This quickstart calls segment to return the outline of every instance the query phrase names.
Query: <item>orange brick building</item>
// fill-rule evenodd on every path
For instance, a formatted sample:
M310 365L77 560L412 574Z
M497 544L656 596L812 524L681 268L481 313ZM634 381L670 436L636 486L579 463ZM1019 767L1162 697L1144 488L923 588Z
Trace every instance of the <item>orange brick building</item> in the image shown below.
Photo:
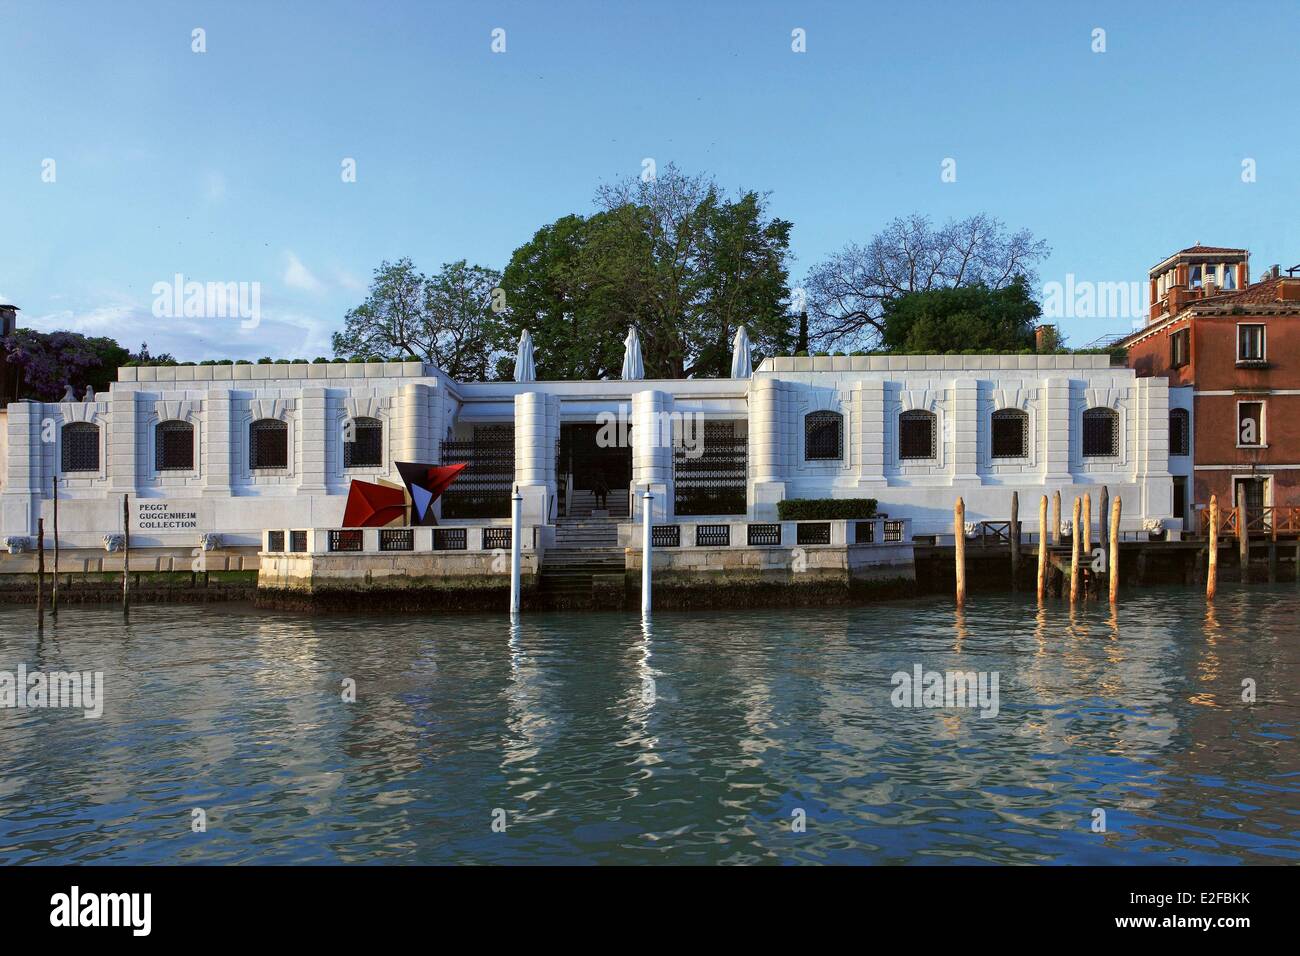
M1269 506L1300 506L1300 278L1300 266L1283 272L1275 265L1258 281L1251 283L1248 250L1197 245L1171 255L1149 271L1151 305L1146 326L1118 343L1128 348L1128 363L1141 376L1166 376L1170 384L1170 470L1175 476L1174 514L1183 514L1188 529L1199 527L1197 512L1215 494L1224 508L1235 502L1238 488L1245 485L1248 513Z

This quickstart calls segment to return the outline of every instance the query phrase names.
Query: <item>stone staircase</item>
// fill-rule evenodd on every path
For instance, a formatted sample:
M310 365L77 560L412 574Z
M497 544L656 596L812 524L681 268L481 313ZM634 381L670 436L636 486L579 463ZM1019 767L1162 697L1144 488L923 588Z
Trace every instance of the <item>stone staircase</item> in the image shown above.
M596 497L592 492L575 489L570 500L566 518L580 518L595 517L626 521L628 514L628 492L624 490L611 490L606 499L607 508L600 511L596 509L597 502Z
M622 608L625 551L618 546L617 523L626 520L626 495L609 495L609 516L591 514L595 501L590 492L575 492L569 515L557 521L555 545L545 552L541 569L540 594L548 606L556 609L601 607Z

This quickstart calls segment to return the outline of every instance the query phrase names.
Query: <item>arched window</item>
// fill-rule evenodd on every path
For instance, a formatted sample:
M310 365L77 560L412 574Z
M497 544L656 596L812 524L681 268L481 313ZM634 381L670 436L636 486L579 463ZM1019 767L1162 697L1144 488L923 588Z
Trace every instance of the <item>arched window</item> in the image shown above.
M99 472L99 428L94 424L79 422L65 424L62 429L61 469L64 473L83 472Z
M345 468L364 467L376 467L382 465L382 422L378 419L366 417L358 417L345 424L343 452Z
M1107 408L1091 408L1084 411L1083 420L1082 453L1084 457L1114 457L1119 455L1119 421L1117 412Z
M178 420L165 420L157 425L155 435L155 455L157 471L192 470L194 466L194 429L192 424Z
M1169 420L1169 455L1174 456L1185 456L1190 454L1190 441L1189 414L1187 409L1179 408L1170 409Z
M828 411L816 411L805 416L805 461L843 460L843 418L839 413Z
M249 469L286 469L288 461L288 428L286 423L275 419L259 419L250 423L249 438Z
M931 412L920 410L910 410L902 413L899 417L899 460L933 459L937 458L937 443L936 416Z
M991 445L993 458L1003 459L1008 458L1024 458L1028 456L1028 413L1017 409L1000 409L992 413Z

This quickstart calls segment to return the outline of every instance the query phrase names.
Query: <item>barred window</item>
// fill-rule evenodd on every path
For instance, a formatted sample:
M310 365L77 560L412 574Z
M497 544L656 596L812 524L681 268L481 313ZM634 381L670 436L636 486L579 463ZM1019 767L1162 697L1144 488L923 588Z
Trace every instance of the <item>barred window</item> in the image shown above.
M828 411L819 411L808 414L805 418L805 461L827 460L841 460L843 456L843 418L839 413Z
M192 470L194 466L194 428L192 424L178 420L169 420L158 423L155 433L156 471Z
M1083 457L1113 457L1119 455L1119 426L1117 412L1106 408L1091 408L1083 412Z
M250 423L249 440L249 469L286 469L288 457L288 428L286 423L275 419L260 419Z
M1186 409L1176 408L1170 410L1169 421L1169 454L1175 456L1185 456L1190 454L1190 442L1189 415Z
M382 466L382 440L383 428L381 420L365 417L359 417L352 420L349 427L345 432L352 439L344 441L344 468Z
M936 416L930 412L918 410L902 412L899 418L899 458L903 460L914 459L933 459L937 457Z
M63 425L62 432L61 469L64 473L79 472L99 472L99 428L94 424L77 422Z
M992 413L992 458L1024 458L1028 456L1028 413L1015 409L1001 409Z

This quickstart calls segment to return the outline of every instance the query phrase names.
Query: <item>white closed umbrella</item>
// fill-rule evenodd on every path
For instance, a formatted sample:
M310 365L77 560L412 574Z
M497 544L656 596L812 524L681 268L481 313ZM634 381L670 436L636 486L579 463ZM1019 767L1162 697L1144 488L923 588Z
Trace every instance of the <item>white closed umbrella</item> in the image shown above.
M736 379L749 379L753 373L750 342L748 338L746 326L742 325L738 330L733 341L733 353L731 367L731 378Z
M535 382L536 375L533 340L529 331L525 329L521 334L518 345L513 379L517 382Z
M639 339L635 327L631 327L625 340L625 353L621 376L622 380L640 380L645 378L643 359Z

